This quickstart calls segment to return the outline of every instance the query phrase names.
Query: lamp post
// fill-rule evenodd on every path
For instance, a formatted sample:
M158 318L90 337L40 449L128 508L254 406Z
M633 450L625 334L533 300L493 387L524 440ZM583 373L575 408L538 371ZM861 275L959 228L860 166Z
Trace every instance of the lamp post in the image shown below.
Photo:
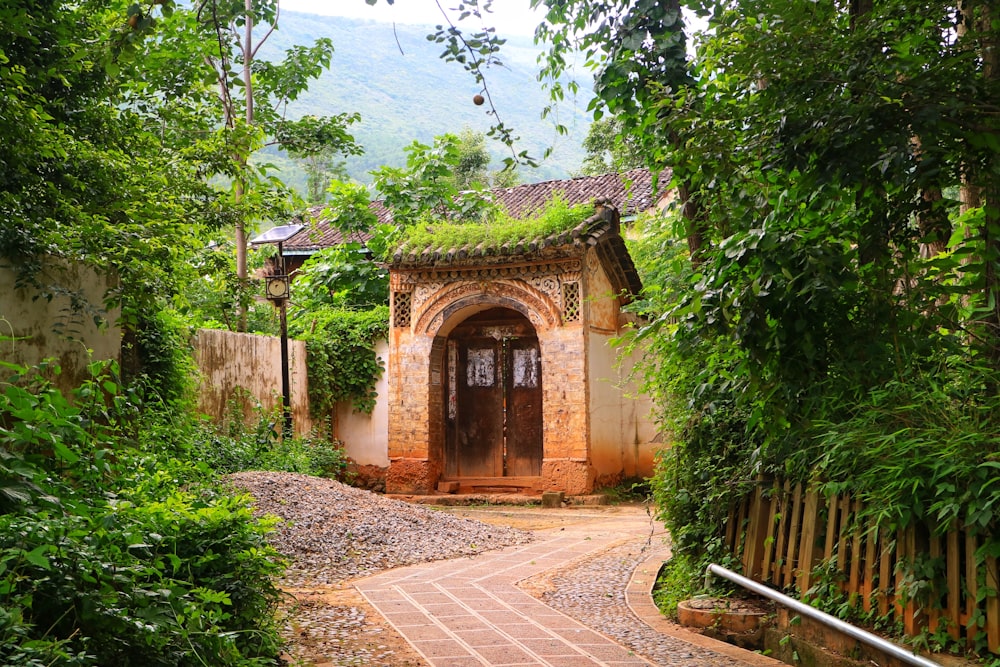
M278 252L278 274L266 276L266 296L279 308L280 340L281 372L283 418L282 437L291 437L293 430L290 395L290 379L288 355L287 316L287 303L290 293L290 280L286 270L282 244L300 231L305 225L294 224L275 227L250 240L251 245L259 245L269 243L276 243Z

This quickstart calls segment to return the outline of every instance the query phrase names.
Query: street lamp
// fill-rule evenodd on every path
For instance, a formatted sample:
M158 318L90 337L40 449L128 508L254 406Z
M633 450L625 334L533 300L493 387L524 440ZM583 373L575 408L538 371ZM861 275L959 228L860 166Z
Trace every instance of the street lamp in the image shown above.
M258 245L276 243L278 252L278 274L266 276L266 295L279 309L282 396L283 410L283 424L282 433L284 437L292 437L292 421L290 399L290 387L286 307L290 292L290 280L287 274L283 252L282 243L294 236L305 226L301 224L293 224L275 227L250 240L251 245Z

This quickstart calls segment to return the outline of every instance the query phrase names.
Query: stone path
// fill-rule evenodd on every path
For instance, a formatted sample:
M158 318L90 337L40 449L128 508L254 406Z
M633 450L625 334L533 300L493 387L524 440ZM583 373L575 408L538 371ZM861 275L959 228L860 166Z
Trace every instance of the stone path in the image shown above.
M536 542L474 557L434 562L392 570L354 582L355 587L433 667L529 666L567 667L679 665L723 667L781 665L775 661L680 629L661 620L648 595L656 570L667 554L661 531L654 528L644 511L621 514L593 514L593 519L537 532ZM623 567L634 572L626 586L604 583L608 568L621 572ZM594 585L619 588L617 594L607 589L608 605L594 599ZM536 591L545 602L526 592L547 576L550 591ZM554 580L563 573L572 580Z

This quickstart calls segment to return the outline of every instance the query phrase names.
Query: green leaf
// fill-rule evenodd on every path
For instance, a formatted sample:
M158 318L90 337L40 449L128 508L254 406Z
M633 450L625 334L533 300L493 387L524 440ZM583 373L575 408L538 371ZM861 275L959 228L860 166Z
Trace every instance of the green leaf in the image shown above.
M76 464L80 459L80 457L63 443L58 440L53 440L52 443L53 450L57 457L69 464Z
M54 549L51 545L43 545L29 551L21 551L22 555L29 563L46 570L51 570L52 566L50 560L43 554Z

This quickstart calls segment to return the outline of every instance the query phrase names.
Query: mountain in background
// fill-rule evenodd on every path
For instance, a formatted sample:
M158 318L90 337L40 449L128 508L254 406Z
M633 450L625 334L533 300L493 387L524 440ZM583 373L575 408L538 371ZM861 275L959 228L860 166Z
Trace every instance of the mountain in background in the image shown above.
M434 27L395 24L283 11L279 28L265 44L258 57L276 59L292 45L310 45L323 36L332 40L335 49L329 70L311 84L309 91L288 106L289 117L359 112L362 120L351 127L354 137L365 148L366 154L345 159L349 176L365 184L371 181L370 171L384 165L405 166L404 148L416 140L430 145L434 137L449 132L458 134L464 127L486 134L495 118L487 114L488 105L474 106L472 99L480 90L473 77L456 62L446 62L439 57L443 47L426 39ZM592 119L585 110L591 98L589 82L582 81L580 96L560 102L549 119L541 119L542 110L552 102L536 78L538 48L529 37L511 37L501 50L502 67L486 69L487 84L501 120L521 138L516 147L539 159L549 145L554 151L537 169L520 168L522 182L566 178L578 172L585 155L582 145ZM294 161L272 149L264 158L276 166L283 181L304 192L305 174ZM499 168L511 152L501 143L487 139L487 146L494 158L491 168ZM560 122L570 130L568 135L557 135L554 123Z

